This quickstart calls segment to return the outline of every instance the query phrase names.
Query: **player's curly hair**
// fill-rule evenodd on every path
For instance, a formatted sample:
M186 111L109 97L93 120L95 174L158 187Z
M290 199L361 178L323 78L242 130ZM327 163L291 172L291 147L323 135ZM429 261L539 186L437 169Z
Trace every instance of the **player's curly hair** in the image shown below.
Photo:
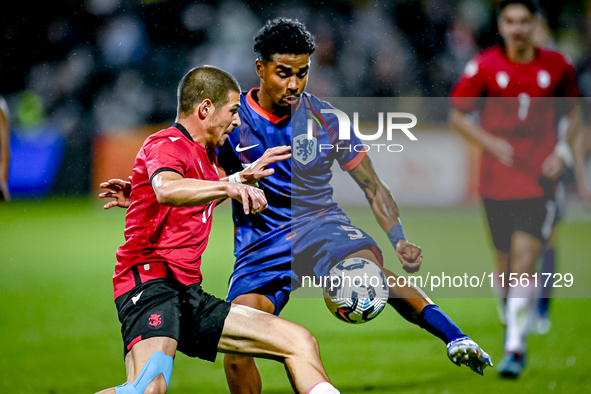
M223 106L228 102L230 90L240 93L240 86L234 77L226 71L210 65L205 65L191 69L180 81L177 92L178 108L179 114L188 114L192 112L196 106L206 99L210 99L214 107L218 108Z
M535 2L532 0L504 0L502 1L501 1L498 7L498 13L500 14L506 6L510 5L511 4L520 4L526 7L532 14L533 15L535 15L537 11L537 7Z
M306 28L304 24L295 19L277 18L278 19L268 20L265 24L254 37L254 50L257 54L259 59L265 63L270 60L272 55L277 54L292 54L299 55L304 54L311 55L314 51L316 47L313 36Z

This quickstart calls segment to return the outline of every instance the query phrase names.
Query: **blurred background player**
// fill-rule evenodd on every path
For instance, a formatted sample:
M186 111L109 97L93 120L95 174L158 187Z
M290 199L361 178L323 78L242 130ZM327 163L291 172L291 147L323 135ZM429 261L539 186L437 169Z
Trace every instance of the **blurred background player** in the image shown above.
M208 294L201 289L201 256L207 244L212 222L212 212L218 199L231 198L237 200L245 213L257 214L268 206L263 192L253 187L219 180L215 149L221 146L234 128L239 126L240 87L230 74L211 66L202 66L190 70L179 84L177 119L171 127L151 135L144 143L136 159L133 174L130 205L126 216L125 243L117 250L117 262L113 279L116 306L121 323L128 381L123 385L100 392L120 394L167 393L173 369L173 359L177 350L189 356L214 361L218 351L265 357L283 362L295 392L337 394L337 390L331 385L321 363L315 339L306 329L286 320L239 305L233 305Z
M507 285L510 273L517 274L518 278L531 278L536 272L536 263L545 244L553 239L557 207L555 196L557 180L569 159L570 147L579 123L575 97L579 96L574 69L562 55L536 46L533 37L535 22L536 6L531 0L513 1L505 0L499 6L498 27L504 43L487 49L469 62L451 94L453 107L450 116L450 125L467 138L483 148L480 176L479 192L482 197L495 250L497 274L504 275L504 283L496 288L497 295L502 301L500 316L505 325L504 342L504 358L497 368L502 377L517 378L524 369L528 334L534 320L539 289L535 287L533 280L522 280L514 288ZM554 125L564 115L562 134L558 138ZM548 248L547 262L554 262L553 248ZM478 110L480 117L480 123L469 114ZM556 104L553 97L566 97Z
M8 177L10 158L10 140L9 115L8 106L4 98L0 95L0 201L10 199L10 195L8 187Z
M327 276L329 269L340 261L357 257L368 259L379 265L387 276L398 278L395 274L384 268L381 251L370 236L351 224L350 220L333 199L330 168L335 160L362 187L379 224L388 235L405 270L412 272L418 270L422 259L420 248L407 242L399 217L398 209L391 194L375 173L368 156L345 148L360 143L353 133L350 141L337 141L337 117L323 114L329 128L315 129L314 136L318 143L344 144L340 155L302 148L302 138L306 133L306 111L319 112L321 108L333 108L328 104L303 91L307 82L310 57L315 48L313 37L299 21L281 18L269 21L255 36L256 70L260 80L260 87L241 94L241 127L231 134L219 153L219 163L233 182L252 183L251 169L264 159L269 148L278 149L286 145L293 145L292 160L279 161L271 167L272 174L258 182L258 186L264 191L269 203L268 209L255 216L245 214L236 203L233 207L236 265L230 280L227 300L278 315L289 299L293 283L297 286L302 275ZM465 364L478 373L491 363L490 358L469 338L418 288L409 283L406 287L391 287L389 303L404 317L442 339L447 346L449 358L458 365ZM263 387L255 361L250 357L226 355L224 365L231 393L259 393ZM101 185L112 190L101 195L118 199L105 207L116 205L125 206L125 181L112 180Z

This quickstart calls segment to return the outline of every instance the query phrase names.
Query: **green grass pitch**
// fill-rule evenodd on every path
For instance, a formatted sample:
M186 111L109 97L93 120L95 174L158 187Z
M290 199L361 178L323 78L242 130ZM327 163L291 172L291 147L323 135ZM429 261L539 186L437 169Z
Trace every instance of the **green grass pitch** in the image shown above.
M115 261L115 249L123 242L124 210L104 211L95 200L70 198L0 204L0 393L62 394L69 393L89 393L125 382L125 375L119 326L112 297L111 277ZM531 336L528 368L518 381L501 381L493 368L486 370L483 378L464 367L458 368L447 359L444 345L440 340L404 320L389 307L376 320L361 326L348 325L332 318L320 299L300 298L294 295L282 316L308 327L319 340L323 362L334 384L343 393L486 393L591 392L590 362L591 340L589 333L591 302L589 298L558 298L552 304L552 330L546 336ZM492 260L480 211L476 208L422 209L402 207L403 219L409 239L423 247L425 259L421 271L434 270L440 265L461 270L467 263L490 271ZM501 328L492 298L449 298L433 299L475 340L498 362L502 359ZM204 289L224 298L233 263L232 248L233 229L227 204L217 209L209 246L204 259ZM213 364L178 354L169 393L227 393L221 357ZM568 221L562 224L558 247L560 272L573 272L575 281L589 288L591 222ZM385 251L388 267L402 274L385 236L375 229L375 222L369 208L349 211L355 224L368 229ZM291 393L282 365L263 359L258 363L263 377L264 393Z

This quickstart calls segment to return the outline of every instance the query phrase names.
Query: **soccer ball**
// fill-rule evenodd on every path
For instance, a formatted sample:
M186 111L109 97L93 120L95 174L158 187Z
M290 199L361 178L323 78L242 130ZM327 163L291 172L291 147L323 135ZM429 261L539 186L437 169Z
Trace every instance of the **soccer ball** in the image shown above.
M343 321L356 324L364 323L373 319L379 315L386 305L389 294L386 277L379 267L372 261L361 258L351 258L340 262L329 270L329 277L324 288L324 299L328 308L334 316Z

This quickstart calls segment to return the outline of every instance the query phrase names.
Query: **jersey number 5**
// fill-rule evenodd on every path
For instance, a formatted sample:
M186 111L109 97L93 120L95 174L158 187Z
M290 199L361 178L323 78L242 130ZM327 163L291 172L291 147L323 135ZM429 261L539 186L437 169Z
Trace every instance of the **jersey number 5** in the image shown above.
M354 227L342 225L341 228L346 231L351 233L346 234L349 236L350 240L355 240L359 239L364 238L364 236L362 232L358 229Z

